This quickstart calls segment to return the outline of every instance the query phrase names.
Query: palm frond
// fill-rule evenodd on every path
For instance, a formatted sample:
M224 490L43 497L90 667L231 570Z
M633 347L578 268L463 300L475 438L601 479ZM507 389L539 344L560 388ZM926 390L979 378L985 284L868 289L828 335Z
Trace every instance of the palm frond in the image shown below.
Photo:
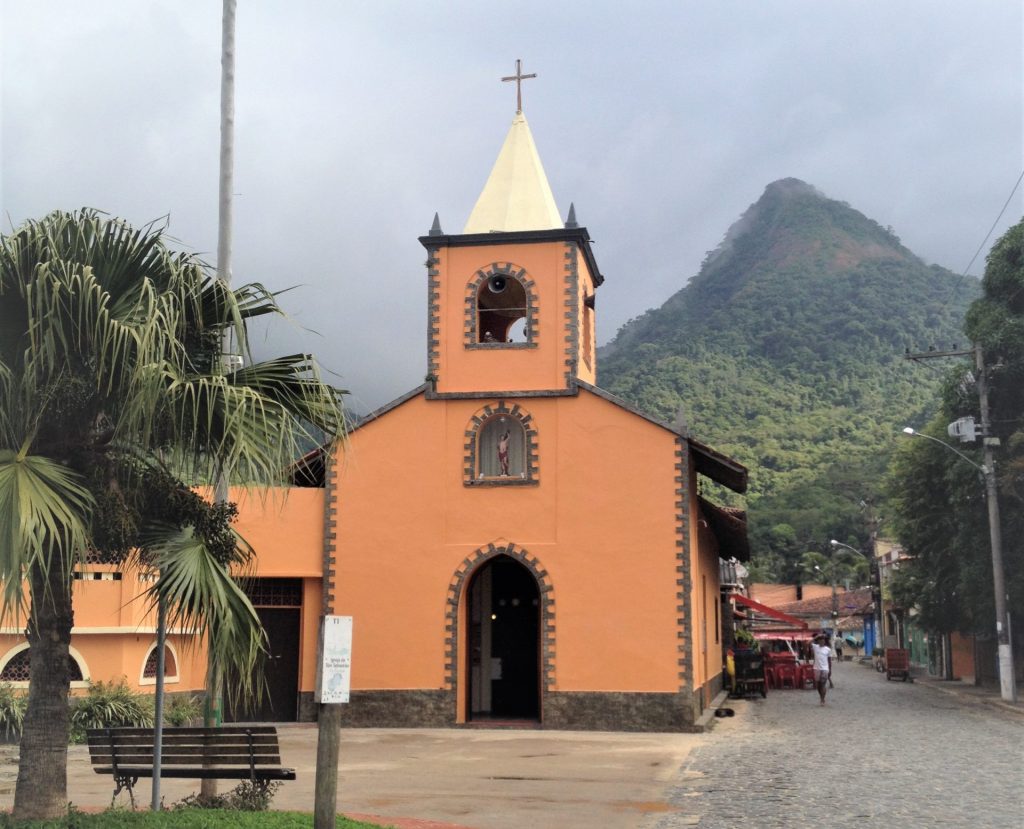
M30 455L23 450L0 450L0 578L3 582L4 605L0 615L23 610L22 580L29 569L35 567L45 574L56 566L68 573L87 548L89 519L94 499L76 474L50 458Z
M166 413L165 420L179 430L175 443L192 446L197 475L208 475L219 466L229 469L243 469L257 482L273 483L281 480L285 469L301 452L303 438L317 438L309 430L309 424L334 437L344 431L344 413L339 400L340 392L319 381L314 374L315 366L305 355L294 355L246 367L226 376L177 376L170 365L165 367L163 401Z
M228 571L211 554L202 540L189 529L178 531L154 526L149 529L146 558L142 565L159 576L146 594L153 610L162 600L168 609L168 626L196 633L207 642L211 661L229 670L239 678L241 695L246 696L254 692L258 666L266 651L266 638L256 612L248 598Z

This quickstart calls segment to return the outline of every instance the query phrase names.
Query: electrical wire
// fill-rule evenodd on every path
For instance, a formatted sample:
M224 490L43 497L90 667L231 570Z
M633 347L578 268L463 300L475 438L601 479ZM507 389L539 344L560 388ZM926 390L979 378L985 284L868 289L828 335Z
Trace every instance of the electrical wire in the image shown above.
M950 297L945 304L943 308L948 307L950 301L955 298L964 279L984 248L1021 184L1024 179L1024 170L1022 170L1020 175L1016 181L998 215L976 251L954 286L953 290Z

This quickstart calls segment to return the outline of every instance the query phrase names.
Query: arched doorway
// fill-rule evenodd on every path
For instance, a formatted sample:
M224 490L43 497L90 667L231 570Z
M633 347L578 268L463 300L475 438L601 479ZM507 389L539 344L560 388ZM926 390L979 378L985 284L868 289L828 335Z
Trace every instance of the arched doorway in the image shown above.
M536 579L528 569L510 557L502 555L489 560L474 574L468 590L467 682L467 719L473 721L514 720L538 720L540 715L540 593Z

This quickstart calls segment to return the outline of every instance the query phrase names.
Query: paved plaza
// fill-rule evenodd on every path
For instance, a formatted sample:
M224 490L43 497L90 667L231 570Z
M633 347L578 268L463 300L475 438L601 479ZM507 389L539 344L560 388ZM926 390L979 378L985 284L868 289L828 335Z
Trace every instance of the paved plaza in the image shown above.
M776 691L763 700L725 700L736 716L717 720L706 734L642 734L476 729L343 729L338 793L342 812L395 818L410 817L474 829L673 829L696 826L705 829L768 829L824 825L832 829L879 827L1019 829L1024 826L1024 705L1011 710L958 683L889 682L869 667L851 662L838 664L827 707L820 708L815 691ZM298 780L284 784L274 800L274 809L312 811L317 726L300 724L279 727L284 763L296 768ZM110 804L111 779L92 772L84 745L69 751L69 799L80 808L101 808ZM0 809L11 806L17 749L9 745L0 752ZM195 790L195 781L169 780L162 785L167 804ZM142 806L150 802L150 781L143 780L136 793Z
M778 829L819 825L835 829L875 827L969 827L973 829L1021 829L1024 825L1024 715L982 703L968 695L946 693L942 684L890 682L867 666L847 661L834 670L835 685L822 709L814 691L771 692L767 699L727 701L737 715L720 723L687 758L667 799L674 808L649 825L662 829L697 826L701 829Z

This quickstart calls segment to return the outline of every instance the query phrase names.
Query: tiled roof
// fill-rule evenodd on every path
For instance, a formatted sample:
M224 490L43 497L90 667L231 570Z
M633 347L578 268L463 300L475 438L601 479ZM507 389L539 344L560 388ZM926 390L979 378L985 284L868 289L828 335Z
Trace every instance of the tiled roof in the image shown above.
M874 611L870 588L861 588L851 591L840 591L837 596L837 604L840 617L872 615ZM810 599L780 604L773 606L779 611L799 617L828 618L832 611L832 595L826 595Z

